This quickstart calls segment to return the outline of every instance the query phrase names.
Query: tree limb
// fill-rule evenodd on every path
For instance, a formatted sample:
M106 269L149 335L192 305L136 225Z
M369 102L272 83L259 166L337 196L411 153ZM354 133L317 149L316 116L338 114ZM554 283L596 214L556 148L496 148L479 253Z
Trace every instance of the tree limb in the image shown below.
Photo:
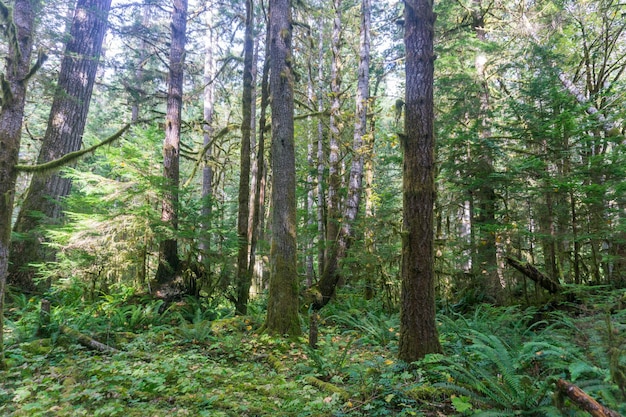
M78 159L84 155L93 152L100 147L113 142L119 138L130 128L131 124L128 123L110 137L99 143L88 148L68 153L59 158L42 164L32 165L23 165L19 164L15 166L15 169L20 172L27 172L31 173L38 172L46 172L58 169Z

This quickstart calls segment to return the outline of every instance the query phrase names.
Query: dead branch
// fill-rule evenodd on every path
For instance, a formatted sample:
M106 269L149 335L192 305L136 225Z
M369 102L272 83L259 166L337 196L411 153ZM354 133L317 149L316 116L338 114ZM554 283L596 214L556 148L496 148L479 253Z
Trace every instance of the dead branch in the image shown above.
M622 417L620 414L603 406L577 386L560 378L556 384L559 393L566 396L580 408L585 411L591 414L592 417Z

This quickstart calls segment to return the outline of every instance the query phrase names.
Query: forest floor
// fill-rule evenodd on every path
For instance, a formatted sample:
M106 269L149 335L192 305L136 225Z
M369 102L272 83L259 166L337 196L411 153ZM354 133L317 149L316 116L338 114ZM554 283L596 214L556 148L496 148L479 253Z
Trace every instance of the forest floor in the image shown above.
M35 337L40 322L39 299L16 296L9 304L6 354L9 370L0 373L0 416L356 416L549 415L587 416L568 400L554 394L556 379L565 378L611 409L626 414L626 292L601 290L585 294L585 302L561 303L554 309L478 306L462 315L449 308L439 314L439 331L445 355L432 355L410 366L396 361L399 317L353 295L343 295L341 302L328 306L321 321L319 349L311 350L304 339L289 340L256 333L263 321L262 306L251 306L251 316L221 318L225 310L190 300L159 314L160 302L137 303L132 297L110 296L88 303L81 300L56 299L53 304L48 338ZM120 351L101 352L84 346L57 324L72 328Z

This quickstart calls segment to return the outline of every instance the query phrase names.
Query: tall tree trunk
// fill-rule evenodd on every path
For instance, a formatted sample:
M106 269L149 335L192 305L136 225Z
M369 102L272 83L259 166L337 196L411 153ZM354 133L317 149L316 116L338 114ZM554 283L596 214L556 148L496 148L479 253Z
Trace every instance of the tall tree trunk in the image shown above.
M5 290L7 281L11 232L11 227L17 172L15 168L17 164L21 138L24 109L33 41L33 29L35 16L40 5L39 1L23 0L16 0L13 5L12 13L8 18L12 23L5 26L15 30L13 39L9 39L5 65L4 75L6 82L2 86L1 96L2 98L0 114L0 155L0 370L5 369L4 356L4 340L3 335Z
M474 207L478 209L478 213L471 213L474 217L473 225L477 228L475 232L478 236L478 241L473 243L475 247L475 258L472 263L474 279L478 281L478 286L485 295L490 299L497 302L501 296L501 288L497 274L496 233L494 229L496 225L496 196L493 183L494 165L494 158L491 144L491 99L485 69L487 59L484 53L479 50L475 58L475 67L477 79L479 86L478 100L479 104L478 131L479 141L477 150L474 156L477 160L475 175L479 184L478 188L473 192L474 202ZM474 6L472 13L473 28L477 38L482 43L486 42L485 11L481 0L473 0Z
M163 164L164 169L163 173L165 188L162 203L161 221L170 228L173 234L178 230L178 214L179 196L180 140L185 48L186 40L187 0L174 0L171 24L171 41L169 61L169 75L163 155L164 159ZM167 287L173 284L180 264L177 241L176 236L170 236L161 240L159 247L159 262L155 278L157 282L156 293L157 297L167 298L171 295Z
M270 58L271 62L270 83L272 125L272 239L270 255L271 271L266 323L265 327L268 333L295 336L301 334L298 311L299 284L296 263L296 222L294 124L294 104L293 87L294 77L292 65L292 22L290 0L270 0Z
M251 229L249 269L256 280L263 277L256 277L254 273L255 259L257 244L262 235L262 228L264 212L265 187L266 183L265 143L266 117L269 100L270 42L270 25L266 23L265 48L265 60L263 66L261 81L261 95L259 125L259 137L257 147L257 154L256 158L257 166L254 195L254 200L252 208L252 216ZM260 286L263 286L261 281Z
M213 138L214 90L215 92L215 67L214 50L216 42L213 14L209 4L209 8L206 19L207 31L205 41L205 48L203 82L204 83L203 102L203 146L208 148L205 154L202 181L202 194L201 225L202 235L199 240L200 258L207 274L210 270L210 262L209 258L211 237L210 226L212 212L213 196L213 166L211 161L213 148L210 144Z
M251 141L251 125L253 120L252 109L253 75L252 71L254 47L253 24L253 0L246 0L246 11L244 45L244 58L243 81L241 139L239 192L238 199L238 220L237 224L238 236L237 280L236 313L244 316L247 312L247 305L251 282L250 282L248 224L250 209L249 205L251 157L250 145Z
M350 172L350 178L348 186L348 193L340 227L335 242L330 242L330 247L325 263L324 273L320 280L319 287L322 299L314 304L315 310L324 306L332 297L340 277L339 270L339 263L346 257L353 235L352 227L358 212L360 204L362 189L364 154L368 148L364 148L363 141L367 127L367 111L369 96L370 29L371 13L371 7L370 0L362 0L361 17L360 54L358 72L358 82L356 100L356 112L353 142L353 157ZM331 230L330 219L328 230ZM331 146L331 159L332 157L332 144Z
M314 185L313 172L315 169L314 160L313 121L312 117L307 117L307 162L308 168L306 182L306 226L307 228L305 253L306 287L309 288L312 286L315 274L313 249L314 245L314 238L312 234L314 223L315 214L314 209L315 202L314 195ZM315 108L315 99L312 59L313 53L312 48L307 56L307 104L311 109ZM309 31L307 40L313 45L313 40ZM314 22L311 18L308 22L310 27L314 27Z
M405 32L404 36L406 56L405 122L403 140L404 155L403 168L403 209L402 274L399 351L399 358L409 363L422 358L429 353L442 352L436 325L434 280L433 225L433 211L435 195L435 185L433 76L435 56L433 50L434 24L435 19L432 0L405 0Z
M324 253L326 229L325 226L325 211L326 207L325 203L324 182L325 161L324 154L324 129L322 119L318 117L317 128L317 213L318 235L318 273L320 277L323 273L324 267ZM317 92L318 105L317 109L320 115L324 108L324 87L325 83L324 76L324 41L323 30L320 30L318 42L318 94ZM318 26L323 27L321 20Z
M80 149L88 112L104 36L106 31L111 0L79 0L76 6L68 40L61 66L57 85L42 146L38 158L38 164L48 162ZM41 244L43 239L37 229L44 223L57 220L61 217L61 209L60 200L69 194L72 180L62 177L59 173L39 172L34 174L25 199L15 225L15 231L24 237L12 242L10 259L9 282L22 290L27 291L35 289L34 281L35 269L29 264L50 260L53 254Z
M333 28L331 42L332 57L331 62L331 101L329 125L330 134L329 165L327 196L327 211L324 270L331 268L335 270L336 266L329 266L328 262L332 261L340 226L340 197L341 177L339 164L340 160L341 120L341 51L341 10L342 4L341 0L334 0L333 5L334 11Z

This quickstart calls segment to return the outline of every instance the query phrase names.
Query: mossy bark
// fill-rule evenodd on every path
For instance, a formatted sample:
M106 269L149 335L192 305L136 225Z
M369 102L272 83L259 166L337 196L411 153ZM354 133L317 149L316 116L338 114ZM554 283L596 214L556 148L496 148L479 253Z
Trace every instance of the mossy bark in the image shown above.
M16 168L21 140L22 124L27 85L26 78L29 73L33 40L32 36L35 16L39 2L28 0L16 0L13 5L13 12L10 18L12 26L15 30L15 40L8 42L8 50L5 60L6 64L4 72L6 83L3 83L2 98L2 107L0 113L0 369L4 369L3 331L4 315L4 302L9 262L11 227L17 172Z
M268 333L297 336L301 334L298 310L299 286L296 263L296 221L294 120L293 71L291 67L292 58L292 28L291 5L289 0L270 0L270 56L271 62L270 83L272 126L272 167L273 171L272 182L272 239L270 255L271 270L269 294L265 329Z

